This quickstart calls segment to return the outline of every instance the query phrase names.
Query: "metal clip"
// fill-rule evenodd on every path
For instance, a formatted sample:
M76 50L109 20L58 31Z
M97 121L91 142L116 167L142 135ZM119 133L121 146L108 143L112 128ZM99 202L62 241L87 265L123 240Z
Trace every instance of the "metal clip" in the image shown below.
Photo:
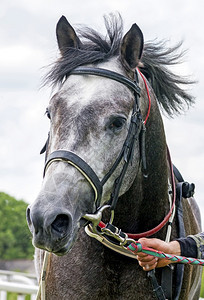
M102 214L105 209L110 208L110 205L105 205L101 207L96 213L92 214L87 214L83 216L83 218L91 222L92 224L92 230L94 233L101 234L97 229L97 227L101 221L102 217Z

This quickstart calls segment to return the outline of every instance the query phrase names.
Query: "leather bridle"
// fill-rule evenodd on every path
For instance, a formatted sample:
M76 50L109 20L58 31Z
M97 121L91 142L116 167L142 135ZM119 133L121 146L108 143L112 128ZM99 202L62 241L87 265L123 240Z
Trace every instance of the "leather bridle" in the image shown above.
M94 171L84 160L74 153L69 151L63 150L54 151L47 157L44 170L44 175L50 165L54 162L58 161L62 161L67 163L75 167L86 179L94 190L95 197L95 201L96 211L100 206L101 198L104 185L113 173L123 159L123 165L122 170L118 178L115 180L114 187L109 204L111 206L111 210L114 210L116 206L119 194L120 188L128 166L133 156L134 150L134 146L135 142L139 137L141 132L144 140L145 128L145 124L143 121L140 109L139 102L140 92L140 88L138 84L138 80L137 71L135 74L135 79L134 81L118 73L108 70L100 68L82 67L78 67L72 71L69 75L91 75L104 77L109 79L114 80L123 84L132 90L134 94L134 99L131 119L129 128L127 136L120 152L117 158L112 166L108 172L101 181ZM144 165L146 164L145 159L145 152L143 148L142 153Z
M135 79L134 81L122 75L112 71L100 68L84 67L79 67L71 71L70 75L91 75L104 77L122 83L132 90L134 95L134 99L130 125L128 131L125 141L117 158L112 166L102 180L100 180L93 169L81 158L73 152L64 150L58 150L53 152L47 156L44 171L44 176L49 166L54 162L65 162L76 168L84 177L91 186L94 192L95 197L95 212L89 215L87 214L83 217L91 222L95 222L95 227L99 226L103 230L106 226L101 220L102 210L108 206L111 210L111 221L108 223L112 223L114 215L114 211L117 204L118 199L121 186L129 164L133 158L135 141L140 138L141 143L140 145L141 159L144 172L146 169L145 140L146 123L150 114L151 100L148 87L145 79L142 73L137 69L135 73ZM146 232L137 234L127 234L128 237L135 239L146 236L152 235L159 231L169 220L173 212L175 204L175 186L173 169L169 152L167 148L167 155L170 167L172 191L172 204L168 213L159 225L152 229ZM101 198L104 185L122 161L124 162L120 174L115 181L109 202L101 207ZM138 80L138 72L142 78L145 85L149 101L148 106L148 110L144 122L142 117L139 103L140 91ZM41 152L42 154L45 150L45 146ZM46 145L46 149L49 142L49 138Z

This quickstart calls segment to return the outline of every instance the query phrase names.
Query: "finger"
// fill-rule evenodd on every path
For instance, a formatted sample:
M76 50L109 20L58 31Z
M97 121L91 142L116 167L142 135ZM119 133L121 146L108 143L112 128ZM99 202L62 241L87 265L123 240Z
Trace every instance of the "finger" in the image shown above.
M140 266L142 267L144 271L148 271L156 268L158 264L158 258L155 258L150 261L146 262L147 261L141 262L143 261L138 261Z
M149 255L145 253L139 252L137 255L137 257L142 258L149 256Z
M158 258L156 257L150 256L152 255L140 256L138 254L137 259L142 262L159 261L158 260Z
M142 267L144 267L148 265L151 266L157 264L158 260L156 257L155 259L153 259L150 261L151 260L147 261L139 261L139 265Z
M160 259L158 262L157 266L158 268L163 267L164 267L170 263L170 261L165 259Z
M145 265L143 268L144 271L149 271L155 269L157 267L157 263L156 263L152 265Z

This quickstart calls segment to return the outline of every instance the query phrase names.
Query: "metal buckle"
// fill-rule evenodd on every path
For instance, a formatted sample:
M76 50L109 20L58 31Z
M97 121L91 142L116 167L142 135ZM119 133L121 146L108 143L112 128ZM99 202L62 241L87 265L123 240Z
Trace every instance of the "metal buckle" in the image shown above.
M106 227L101 229L102 233L111 237L115 239L120 242L120 246L124 246L127 242L128 236L127 234L122 232L121 229L119 229L111 224L109 222Z
M99 237L96 239L100 240L102 236L108 236L114 239L119 242L118 248L119 246L127 251L127 246L131 244L136 242L134 239L128 238L128 235L112 224L114 217L114 212L115 211L111 210L111 214L110 221L103 229L102 227L100 232L97 227L101 221L102 217L102 214L104 210L110 208L110 205L104 205L94 214L87 214L83 217L92 223L89 226L89 231ZM114 244L114 242L108 241L113 244Z
M105 209L110 208L110 205L105 205L101 207L96 213L92 214L87 214L83 216L83 218L91 222L92 224L92 231L97 234L101 235L102 233L99 231L98 231L97 227L101 221L102 219L102 214ZM113 220L113 216L111 214L111 220Z

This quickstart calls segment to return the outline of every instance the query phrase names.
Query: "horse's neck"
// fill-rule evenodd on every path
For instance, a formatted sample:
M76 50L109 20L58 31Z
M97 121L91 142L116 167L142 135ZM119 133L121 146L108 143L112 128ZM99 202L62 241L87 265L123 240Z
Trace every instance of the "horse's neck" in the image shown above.
M120 197L116 211L116 217L115 221L122 230L130 232L143 232L156 226L164 217L169 209L168 194L168 168L166 142L163 125L161 117L157 110L154 117L149 119L148 122L149 122L146 135L146 147L147 169L148 176L146 179L140 169L132 186L129 191L125 193L122 197Z

